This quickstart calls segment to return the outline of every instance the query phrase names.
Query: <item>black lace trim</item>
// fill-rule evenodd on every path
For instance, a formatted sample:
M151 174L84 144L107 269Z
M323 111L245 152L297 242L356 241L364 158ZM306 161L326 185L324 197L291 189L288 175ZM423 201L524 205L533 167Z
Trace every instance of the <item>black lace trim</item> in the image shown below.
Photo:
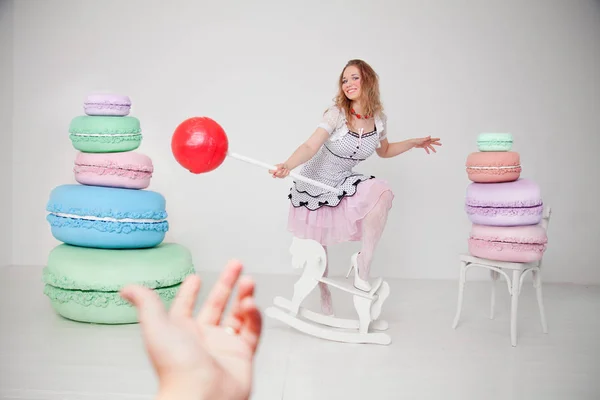
M375 127L373 131L366 133L365 132L362 136L363 138L366 137L371 136L377 133L377 128ZM357 133L350 130L348 130L348 133L355 137L359 137L361 136Z
M341 195L337 196L340 201L345 197L353 197L358 191L355 189L353 193L349 195L345 190ZM319 208L325 206L334 208L334 207L338 207L339 203L332 205L327 201L323 202L318 202ZM356 188L359 183L376 178L372 174L369 178L365 179L357 179L352 185ZM308 207L308 202L304 201L300 201L298 207L292 203L292 206L296 208L304 207ZM292 198L291 192L288 196L288 200ZM316 196L310 196L314 198ZM317 211L313 210L309 209L311 211ZM311 195L307 193L309 196ZM352 175L355 176L357 175Z
M316 199L317 198L324 195L329 195L329 192L327 191L318 195L313 195L311 194L307 191L302 191L295 189L299 193L305 194L311 197ZM360 176L363 174L359 174L355 173L345 178L343 182L339 185L341 186L345 184L348 179L358 176ZM289 198L291 198L291 194L290 192ZM294 184L296 184L296 181L293 181ZM292 188L290 188L290 191L292 191ZM374 178L374 176L371 177ZM360 180L357 181L360 182Z

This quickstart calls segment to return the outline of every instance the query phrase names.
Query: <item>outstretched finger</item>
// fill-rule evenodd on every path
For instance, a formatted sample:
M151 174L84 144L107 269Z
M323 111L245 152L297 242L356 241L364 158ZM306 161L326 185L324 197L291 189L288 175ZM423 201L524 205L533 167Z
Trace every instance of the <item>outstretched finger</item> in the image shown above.
M434 153L438 153L437 152L433 146L432 145L428 145L428 146Z
M167 312L161 300L155 291L139 285L131 285L122 289L120 292L121 297L131 303L137 310L139 323L141 324L143 330L147 332L152 331L164 324L167 318Z
M242 326L239 332L239 335L242 339L250 348L253 354L255 353L259 343L262 330L262 316L257 306L252 297L246 297L241 304Z
M241 328L243 321L242 309L241 305L245 299L254 295L255 285L254 281L248 277L242 277L239 281L236 299L231 308L231 310L227 318L222 323L223 326L230 327L238 333Z
M195 303L200 289L201 283L200 277L194 274L187 277L181 285L175 298L170 308L169 313L172 317L179 318L189 318L192 316Z
M234 260L229 262L220 276L219 279L212 289L198 316L197 321L202 324L218 325L221 319L221 318L230 296L242 270L242 266L240 262Z

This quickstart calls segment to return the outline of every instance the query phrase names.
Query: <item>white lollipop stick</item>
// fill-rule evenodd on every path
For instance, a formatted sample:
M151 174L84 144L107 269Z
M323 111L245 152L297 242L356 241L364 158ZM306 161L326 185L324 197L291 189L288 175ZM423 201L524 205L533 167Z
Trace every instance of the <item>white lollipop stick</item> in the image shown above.
M344 193L340 190L319 182L295 173L290 170L290 176L297 179L321 188L327 190L336 194L340 194ZM244 156L240 155L236 153L228 152L227 155L242 161L269 169L270 170L276 170L278 167Z

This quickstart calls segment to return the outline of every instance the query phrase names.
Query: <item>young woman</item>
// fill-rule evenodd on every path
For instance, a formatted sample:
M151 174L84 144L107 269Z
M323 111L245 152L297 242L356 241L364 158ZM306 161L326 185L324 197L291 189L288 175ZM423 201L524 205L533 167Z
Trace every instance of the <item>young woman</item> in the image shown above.
M295 182L288 197L291 202L288 223L289 230L298 238L315 240L325 247L348 241L362 241L361 252L352 255L349 274L354 270L354 287L364 291L370 291L371 287L368 281L371 263L376 246L383 232L394 195L391 189L385 181L372 176L354 172L353 168L376 152L381 158L392 158L415 147L436 152L433 145L440 146L439 138L427 137L389 143L387 137L387 117L384 113L380 98L378 74L363 60L351 60L345 66L339 78L339 91L333 105L327 109L318 127L305 143L298 147L285 163L277 164L277 170L268 171L275 177L285 178L291 170L306 162L301 171L304 176L342 190L343 194L339 195L300 181ZM326 284L320 284L322 312L332 315L331 294Z

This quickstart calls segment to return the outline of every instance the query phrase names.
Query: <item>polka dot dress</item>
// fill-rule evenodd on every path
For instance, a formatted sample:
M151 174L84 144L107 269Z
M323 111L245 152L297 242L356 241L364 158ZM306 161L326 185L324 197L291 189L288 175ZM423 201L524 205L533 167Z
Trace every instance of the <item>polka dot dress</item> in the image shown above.
M372 132L360 134L348 131L340 139L327 141L312 159L307 162L303 167L300 174L312 179L342 190L342 194L335 194L301 181L295 181L288 197L294 207L305 207L312 211L322 207L336 207L345 196L352 196L356 193L357 185L366 180L374 178L374 176L369 176L354 172L353 168L373 154L379 145L380 137L376 128Z

